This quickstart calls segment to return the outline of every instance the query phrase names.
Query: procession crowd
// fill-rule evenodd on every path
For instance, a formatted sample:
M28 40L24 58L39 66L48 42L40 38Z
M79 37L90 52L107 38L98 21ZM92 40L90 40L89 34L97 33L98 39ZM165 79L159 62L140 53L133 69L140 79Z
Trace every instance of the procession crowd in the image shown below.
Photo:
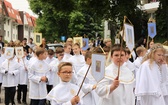
M113 44L110 38L102 40L103 46L98 43L96 47L90 42L88 50L82 50L79 43L73 43L72 38L68 38L66 42L62 47L58 47L54 50L48 48L45 38L42 39L42 43L40 46L36 46L33 42L33 39L29 38L29 42L27 45L27 39L25 38L21 41L16 41L9 44L5 46L3 42L0 39L0 43L3 48L1 48L0 65L0 79L1 87L4 87L5 91L4 100L5 98L5 105L10 105L8 104L16 105L16 102L14 102L15 96L18 104L23 104L27 105L27 92L29 92L30 105L100 105L168 105L168 50L165 49L162 44L158 43L154 43L154 41L149 41L149 48L147 49L143 43L137 45L135 49L131 51L126 47L124 47L119 44ZM101 81L96 81L92 74L93 72L90 66L92 63L92 54L98 54L106 56L105 66L104 70L105 74ZM14 53L12 57L8 59L5 58L5 47L23 47L24 51L24 56L21 58L17 58ZM88 73L85 75L88 69L89 69ZM95 71L100 72L100 69ZM86 76L85 80L82 79Z

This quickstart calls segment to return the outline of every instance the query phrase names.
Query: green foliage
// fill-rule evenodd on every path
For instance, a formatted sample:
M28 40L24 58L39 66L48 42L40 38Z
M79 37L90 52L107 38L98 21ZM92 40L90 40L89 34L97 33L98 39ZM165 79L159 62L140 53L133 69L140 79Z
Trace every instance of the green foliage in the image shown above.
M160 5L157 11L156 12L156 17L157 31L157 35L155 39L158 39L159 38L161 42L165 41L165 39L166 37L168 41L168 17L167 19L168 15L168 5L167 0L160 0Z
M37 26L36 31L44 33L43 34L43 36L52 41L56 39L61 39L59 38L63 35L67 37L72 37L76 35L77 34L81 36L85 34L90 38L94 38L97 31L99 35L103 36L103 20L111 20L113 25L114 32L112 33L116 34L116 31L120 29L122 27L124 16L127 16L130 20L134 26L135 31L135 35L138 37L141 35L145 35L146 33L147 17L142 11L137 8L137 0L46 0L48 1L40 0L28 0L30 4L30 6L34 13L35 13L39 16L37 20Z

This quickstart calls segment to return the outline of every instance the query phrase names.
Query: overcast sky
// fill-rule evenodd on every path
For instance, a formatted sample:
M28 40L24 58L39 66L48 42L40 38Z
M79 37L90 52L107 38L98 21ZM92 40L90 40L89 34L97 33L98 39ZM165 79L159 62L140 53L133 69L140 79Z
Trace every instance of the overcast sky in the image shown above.
M6 0L11 3L14 9L16 9L20 11L25 11L29 13L30 15L35 16L35 14L31 11L27 0Z

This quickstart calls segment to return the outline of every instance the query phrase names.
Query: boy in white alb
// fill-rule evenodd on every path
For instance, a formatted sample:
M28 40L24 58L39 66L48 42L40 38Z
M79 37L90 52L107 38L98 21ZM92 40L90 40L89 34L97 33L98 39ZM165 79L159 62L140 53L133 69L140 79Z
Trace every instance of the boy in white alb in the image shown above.
M80 45L76 43L73 45L73 49L74 55L70 58L69 59L69 63L70 61L73 65L73 67L76 73L80 70L80 68L84 66L85 62L84 56L80 54L81 48L80 50Z
M82 90L85 94L84 98L83 96L83 101L84 105L98 105L99 96L97 94L94 89L96 88L97 81L96 83L96 81L93 77L91 73L91 68L90 68L85 80L83 86L82 85ZM78 82L79 86L80 86L88 69L90 64L91 64L91 59L92 53L89 51L87 51L85 55L86 64L79 70L77 74L78 78Z
M19 73L18 77L19 76L18 88L17 93L17 100L20 105L21 103L21 93L23 92L22 102L23 104L27 104L26 100L27 96L27 92L28 78L28 68L27 70L28 60L26 58L27 52L28 51L24 50L24 56L20 59L21 58L17 58L20 60L17 60L20 65Z
M63 61L67 62L70 57L72 57L71 53L70 55L72 48L71 50L72 46L69 44L65 44L64 47L64 54Z
M58 57L49 64L51 68L50 72L51 76L49 80L49 84L54 85L52 86L56 86L60 81L60 80L57 74L58 70L58 67L59 63L60 63L64 60L62 60L64 56L64 51L62 47L57 47L56 52L56 57Z
M2 64L5 60L5 56L4 58L3 49L0 57L0 69ZM1 71L0 73L0 95L1 93L1 89L3 77ZM1 96L0 98L0 103L1 101Z
M54 87L49 93L46 98L46 99L50 101L51 105L82 105L82 103L80 97L82 95L83 95L81 90L79 94L79 96L76 96L79 89L79 87L78 86L71 83L70 82L70 81L72 77L73 72L72 68L72 64L68 62L61 62L58 66L58 70L57 74L58 74L61 80L59 84Z
M29 97L31 100L31 101L30 105L45 105L45 98L47 94L47 90L46 83L48 82L49 74L50 67L49 66L44 60L45 58L46 60L46 50L42 48L37 48L36 53L37 59L34 63L30 65L28 76L30 84L29 91Z
M137 72L141 64L142 64L142 60L145 55L147 52L146 48L142 46L141 46L137 48L136 51L136 52L138 56L137 58L133 63L135 67L135 74Z
M111 54L112 62L107 68L106 66L105 73L105 78L101 81L98 84L96 90L97 94L101 97L100 100L99 105L135 105L135 97L133 91L134 76L131 70L130 70L124 65L123 65L125 61L125 55L126 53L124 49L119 47L121 46L120 45L116 45L112 47ZM120 74L118 78L118 68L120 64Z
M18 85L18 79L17 79L19 72L20 65L15 61L14 57L13 57L9 59L7 59L2 63L1 68L1 72L3 76L2 86L5 88L5 105L9 105L10 102L12 102L12 105L15 105L14 98L16 90L16 86Z
M48 64L52 63L51 62L56 60L55 56L54 58L55 52L51 49L48 50L48 55L46 59L44 61ZM51 69L50 68L49 76L50 74L50 78L48 78L47 86L47 90L48 94L49 92L53 87L53 83L50 81L53 81L53 75L52 77L53 73Z

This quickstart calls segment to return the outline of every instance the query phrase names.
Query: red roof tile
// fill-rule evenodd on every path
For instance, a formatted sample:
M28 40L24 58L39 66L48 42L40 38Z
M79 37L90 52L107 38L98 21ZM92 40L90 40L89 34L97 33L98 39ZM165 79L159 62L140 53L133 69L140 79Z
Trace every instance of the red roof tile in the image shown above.
M16 22L19 24L23 24L23 23L20 16L19 11L14 9L14 11L16 18Z
M31 18L29 14L25 12L25 15L29 26L33 26L33 24Z
M13 7L12 7L11 3L7 2L9 1L4 0L4 2L7 12L8 16L15 19L16 18Z
M0 13L2 13L2 4L1 3L3 2L0 2ZM4 10L4 15L6 15L5 8Z
M34 28L36 25L36 18L32 16L29 17L31 18Z

